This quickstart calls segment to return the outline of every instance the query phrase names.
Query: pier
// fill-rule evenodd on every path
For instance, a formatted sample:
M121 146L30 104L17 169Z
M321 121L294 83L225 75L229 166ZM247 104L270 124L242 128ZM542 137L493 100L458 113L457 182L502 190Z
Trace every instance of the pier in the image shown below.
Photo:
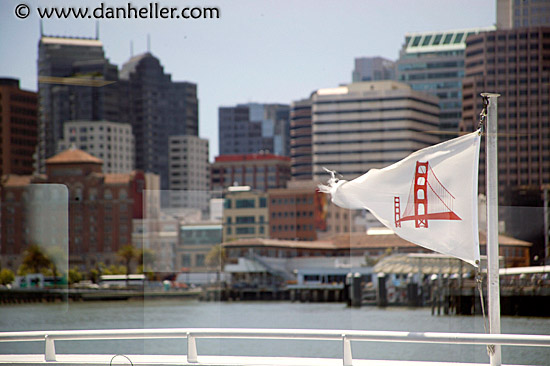
M119 289L115 290L103 289L96 290L76 289L43 289L38 288L34 289L0 289L0 304L13 304L45 302L87 301L121 301L135 299L176 298L180 299L193 298L198 298L202 290L188 290L166 291L159 290L153 291L148 291L132 289Z

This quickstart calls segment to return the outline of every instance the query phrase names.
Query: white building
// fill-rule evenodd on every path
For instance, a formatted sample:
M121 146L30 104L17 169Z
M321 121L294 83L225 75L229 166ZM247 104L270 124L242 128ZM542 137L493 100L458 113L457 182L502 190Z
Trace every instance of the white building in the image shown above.
M127 123L123 123L106 121L69 121L64 124L64 139L58 142L58 151L60 152L68 149L73 146L103 160L103 173L128 173L134 170L135 165L134 160L135 148L131 125Z
M169 169L170 207L174 208L199 209L206 214L209 208L210 190L210 167L208 159L209 155L209 144L207 139L203 139L196 136L180 135L182 136L172 136L169 140Z
M144 270L154 272L173 272L178 270L176 259L176 254L178 238L178 221L172 218L166 217L167 218L149 219L133 219L132 245L137 248L142 248L146 250L148 254L144 255L143 262Z
M415 151L438 142L439 116L438 98L413 90L408 85L393 81L376 81L355 83L335 88L318 90L313 96L312 118L313 144L313 169L314 179L318 182L325 182L329 178L323 167L336 171L341 174L348 180L353 179L365 173L372 168L382 168L397 162Z

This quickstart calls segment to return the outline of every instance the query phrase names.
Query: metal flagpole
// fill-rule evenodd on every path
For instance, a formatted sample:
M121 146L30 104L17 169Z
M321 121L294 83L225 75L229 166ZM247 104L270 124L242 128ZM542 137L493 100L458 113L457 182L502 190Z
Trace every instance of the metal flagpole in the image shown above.
M501 95L493 93L481 93L482 96L488 98L488 103L486 137L486 175L487 215L487 257L488 261L487 270L489 321L489 326L490 334L500 334L500 300L499 277L499 254L498 231L498 180L497 139L498 126L497 123L497 98ZM501 357L501 345L490 346L490 362L491 366L500 366L502 362Z

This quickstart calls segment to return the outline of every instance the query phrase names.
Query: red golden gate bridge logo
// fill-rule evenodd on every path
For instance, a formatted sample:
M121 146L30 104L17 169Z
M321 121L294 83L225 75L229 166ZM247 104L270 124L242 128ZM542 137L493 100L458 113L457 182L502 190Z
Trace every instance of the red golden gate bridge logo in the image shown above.
M403 221L415 221L415 228L428 228L428 224L429 220L462 220L453 210L453 205L455 198L443 185L439 180L431 168L428 162L421 162L417 161L415 170L414 179L409 194L406 207L401 217L401 205L399 196L394 197L395 226L400 228Z

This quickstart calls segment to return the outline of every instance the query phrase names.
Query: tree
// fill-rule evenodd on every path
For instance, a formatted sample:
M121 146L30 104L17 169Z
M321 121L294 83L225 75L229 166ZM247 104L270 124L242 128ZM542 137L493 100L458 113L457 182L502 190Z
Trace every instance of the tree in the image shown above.
M220 274L224 267L227 258L225 248L220 244L215 244L208 253L205 259L206 266L216 269L217 280L218 285L220 281Z
M24 252L23 260L21 265L18 269L18 275L25 275L31 273L41 273L42 271L50 269L51 265L51 261L41 248L36 244L31 244Z
M6 285L12 283L15 279L15 277L14 272L9 269L5 268L1 270L0 271L0 285Z
M117 254L124 262L124 263L126 270L126 284L128 287L128 275L129 275L131 271L130 266L132 259L136 258L138 254L138 252L135 247L134 247L130 244L128 244L121 248L117 253Z
M58 275L61 276L67 275L67 269L68 265L67 256L67 250L60 246L53 246L46 249L46 257L50 260L50 264L49 268L51 269L52 274L54 278L54 287L58 286L57 285L57 279ZM61 267L61 272L59 271Z
M68 281L70 285L81 281L83 279L83 275L82 274L77 267L72 267L74 268L69 269L68 276Z

